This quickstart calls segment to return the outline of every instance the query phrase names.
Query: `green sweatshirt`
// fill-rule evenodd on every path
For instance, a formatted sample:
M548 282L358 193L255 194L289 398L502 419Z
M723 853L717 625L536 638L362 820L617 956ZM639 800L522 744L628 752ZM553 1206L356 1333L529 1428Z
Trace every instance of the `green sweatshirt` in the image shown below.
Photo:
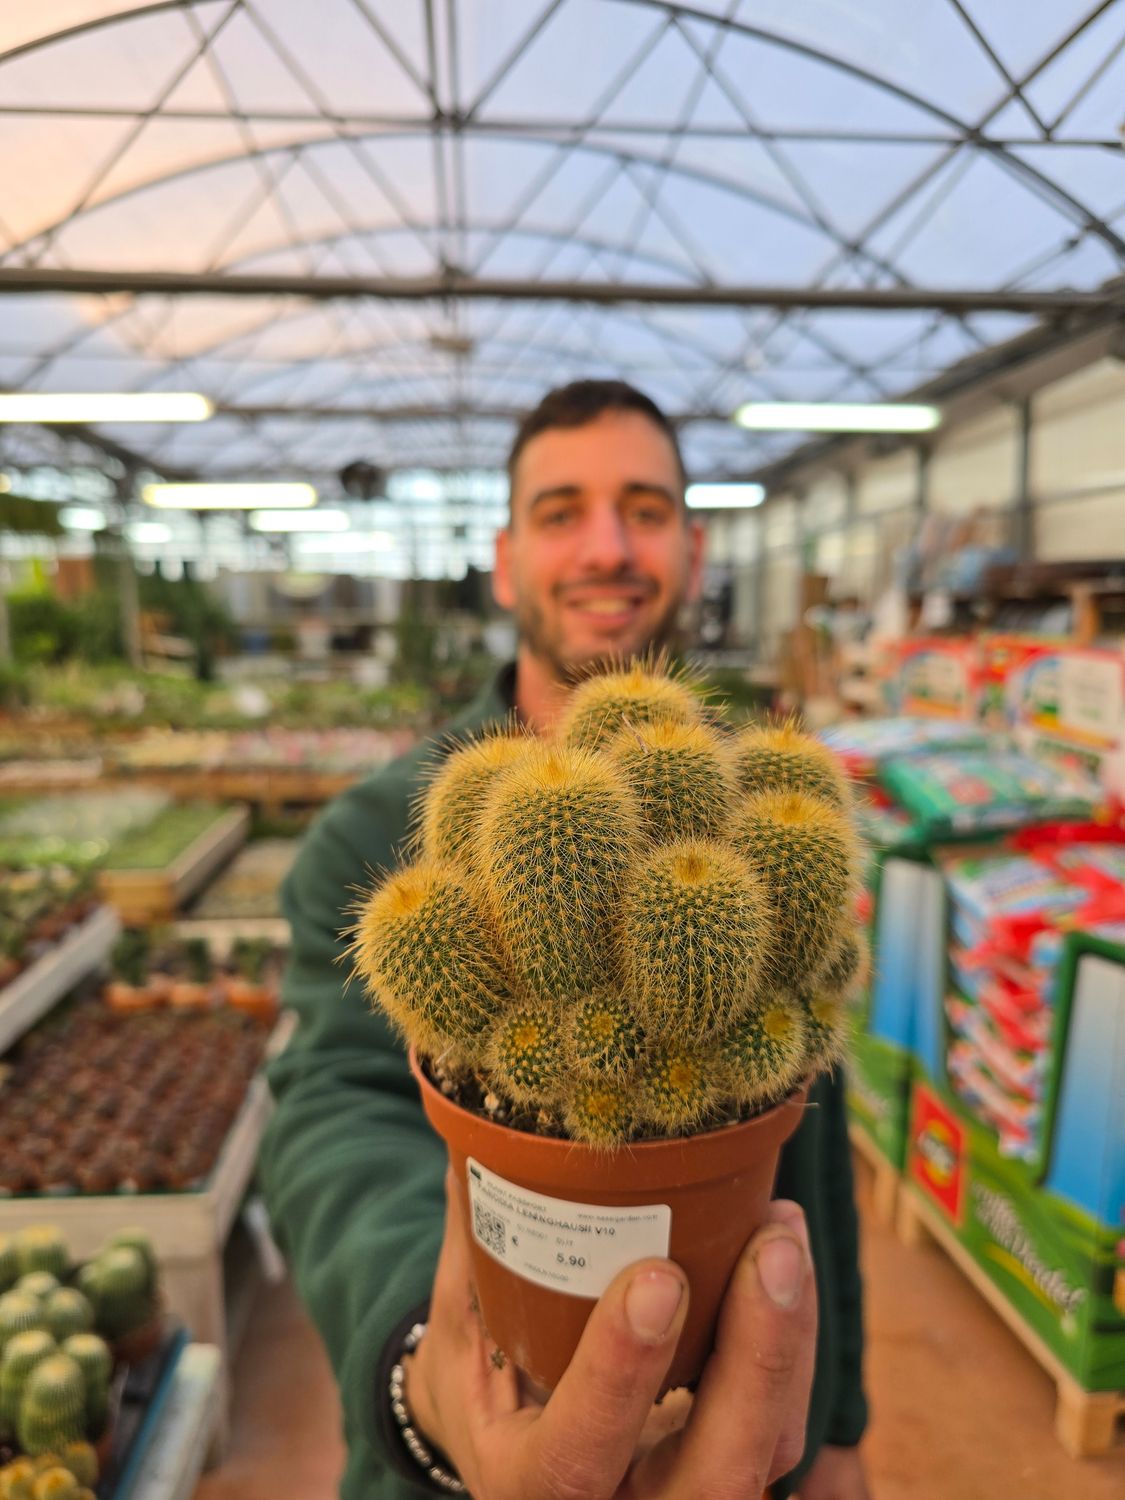
M393 866L407 831L410 804L436 746L431 741L355 786L327 807L311 830L283 890L284 911L292 926L292 951L282 998L300 1017L294 1039L267 1075L277 1105L261 1148L260 1175L275 1232L325 1344L340 1387L348 1454L341 1500L410 1500L433 1491L399 1440L389 1413L384 1377L405 1323L425 1313L443 1230L445 1149L426 1121L401 1043L369 1006L344 957L350 906L377 873ZM776 1191L801 1203L807 1212L820 1301L818 1359L803 1469L824 1443L857 1444L867 1421L861 1376L862 1318L856 1223L842 1085L838 1077L817 1082L805 1120L784 1151ZM511 708L514 673L511 667L439 736L439 745L504 718ZM785 1481L774 1494L791 1493Z

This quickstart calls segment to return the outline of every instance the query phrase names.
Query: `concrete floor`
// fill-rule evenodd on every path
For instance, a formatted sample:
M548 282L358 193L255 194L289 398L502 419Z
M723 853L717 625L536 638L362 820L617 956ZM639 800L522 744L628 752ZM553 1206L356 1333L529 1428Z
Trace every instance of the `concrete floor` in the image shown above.
M868 1318L868 1386L874 1418L865 1444L874 1500L1090 1500L1120 1500L1125 1493L1125 1432L1113 1457L1078 1463L1066 1456L1053 1437L1054 1386L939 1249L908 1249L871 1221L869 1170L857 1163ZM194 1500L272 1500L281 1493L305 1500L332 1500L342 1464L338 1406L324 1355L288 1284L263 1293L236 1368L233 1437L227 1462L200 1483Z

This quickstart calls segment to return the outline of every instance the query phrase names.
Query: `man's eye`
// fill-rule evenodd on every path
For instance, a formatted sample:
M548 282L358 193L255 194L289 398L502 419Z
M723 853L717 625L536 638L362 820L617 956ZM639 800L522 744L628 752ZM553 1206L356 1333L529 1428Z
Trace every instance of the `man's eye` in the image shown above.
M575 515L571 508L540 512L540 524L546 527L558 527L566 524Z
M666 507L655 505L636 507L632 513L634 521L645 526L659 526L665 524L669 514Z

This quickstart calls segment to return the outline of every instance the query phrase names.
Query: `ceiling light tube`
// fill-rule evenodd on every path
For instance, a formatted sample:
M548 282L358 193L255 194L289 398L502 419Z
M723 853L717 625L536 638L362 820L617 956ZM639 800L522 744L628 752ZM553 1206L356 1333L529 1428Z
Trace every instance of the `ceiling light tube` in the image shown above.
M931 431L941 424L941 412L936 406L901 403L851 403L749 402L738 408L732 418L736 424L749 430L776 431L904 433Z
M157 521L137 521L126 524L125 535L130 542L137 545L163 545L172 540L172 529L164 523Z
M103 512L92 507L74 506L63 506L58 512L57 520L64 530L78 532L97 532L106 528L107 520Z
M313 486L303 483L215 483L150 484L143 487L142 496L145 503L156 508L198 510L246 509L257 510L262 508L309 509L317 503L317 492Z
M345 510L317 507L310 510L261 510L253 512L249 518L249 527L256 532L319 533L340 533L350 530L351 518Z
M746 509L761 505L765 498L766 492L764 486L756 483L741 483L729 482L690 484L686 491L686 503L689 509Z
M126 423L137 422L160 423L205 421L214 414L213 404L202 394L181 392L87 393L10 392L0 394L0 421L34 423Z

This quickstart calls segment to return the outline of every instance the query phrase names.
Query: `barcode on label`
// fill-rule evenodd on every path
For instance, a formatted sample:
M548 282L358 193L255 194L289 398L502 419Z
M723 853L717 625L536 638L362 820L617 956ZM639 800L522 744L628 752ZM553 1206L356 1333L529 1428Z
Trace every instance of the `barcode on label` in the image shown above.
M496 1255L502 1257L506 1255L507 1224L503 1218L491 1212L478 1201L473 1201L474 1235L484 1247Z

